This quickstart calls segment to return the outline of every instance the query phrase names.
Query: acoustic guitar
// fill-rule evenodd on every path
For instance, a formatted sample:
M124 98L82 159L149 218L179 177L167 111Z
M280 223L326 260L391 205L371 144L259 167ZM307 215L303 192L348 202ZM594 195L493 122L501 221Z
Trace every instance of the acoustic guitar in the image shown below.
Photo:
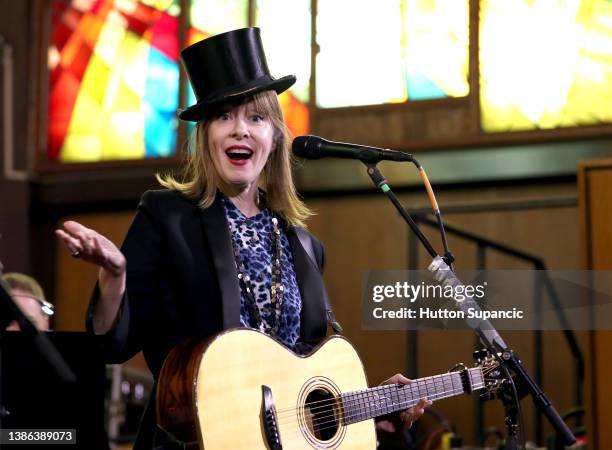
M373 418L409 408L425 397L436 400L491 387L499 381L486 378L498 366L494 358L486 358L476 367L415 380L409 385L386 385L368 388L364 367L355 349L344 337L330 336L307 356L296 355L268 336L255 330L240 328L227 331L205 340L191 340L176 347L167 357L159 377L157 396L158 425L176 439L194 448L243 450L268 449L272 450L327 449L376 449L376 436Z

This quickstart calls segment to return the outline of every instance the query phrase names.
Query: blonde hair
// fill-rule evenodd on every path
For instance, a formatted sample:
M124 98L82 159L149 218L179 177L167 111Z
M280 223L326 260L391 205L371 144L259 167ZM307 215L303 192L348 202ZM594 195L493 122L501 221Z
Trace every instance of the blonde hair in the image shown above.
M28 293L40 301L46 300L43 290L39 283L33 278L27 275L20 273L14 272L3 274L3 278L10 287L12 289L17 289Z
M239 103L253 102L256 111L269 119L274 129L273 149L264 167L260 182L267 194L267 205L290 225L304 227L306 219L314 213L300 200L294 185L291 169L293 161L289 146L289 133L284 121L277 95L274 91L265 91L244 99ZM171 174L156 174L157 181L166 188L178 191L189 198L199 200L200 207L207 208L214 202L221 181L213 163L208 144L209 119L214 114L209 114L206 119L198 122L188 141L188 158L183 168L180 181Z

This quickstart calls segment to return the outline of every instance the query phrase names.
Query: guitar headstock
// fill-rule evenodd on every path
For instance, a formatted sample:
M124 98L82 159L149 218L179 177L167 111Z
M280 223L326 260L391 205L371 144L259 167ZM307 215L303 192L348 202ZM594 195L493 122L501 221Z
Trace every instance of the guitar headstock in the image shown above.
M504 385L506 380L504 373L500 368L500 363L497 357L487 350L478 350L474 352L474 357L476 361L476 366L481 368L484 382L484 386L485 392L480 395L483 400L488 400L497 398L499 392Z

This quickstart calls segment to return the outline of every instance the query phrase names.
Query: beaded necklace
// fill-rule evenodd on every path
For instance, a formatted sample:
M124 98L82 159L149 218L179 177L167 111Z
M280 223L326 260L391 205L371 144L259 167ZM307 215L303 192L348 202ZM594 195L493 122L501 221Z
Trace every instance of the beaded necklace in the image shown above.
M265 306L265 312L269 312L269 324L263 321L261 313L256 301L250 278L240 252L235 236L238 232L233 230L230 223L230 231L235 261L238 273L238 279L241 290L246 300L245 305L250 314L251 319L255 320L255 326L261 331L269 335L276 335L279 327L283 300L282 269L281 265L282 255L282 249L280 231L278 224L278 219L273 215L271 220L272 224L271 247L271 259L272 261L270 297L271 303Z

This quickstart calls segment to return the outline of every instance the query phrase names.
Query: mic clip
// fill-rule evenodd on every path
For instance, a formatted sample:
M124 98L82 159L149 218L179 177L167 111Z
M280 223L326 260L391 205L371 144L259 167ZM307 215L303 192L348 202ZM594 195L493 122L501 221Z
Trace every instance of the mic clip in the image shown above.
M450 267L452 267L453 262L454 264L455 259L454 255L450 252L446 252L442 258L446 264Z

